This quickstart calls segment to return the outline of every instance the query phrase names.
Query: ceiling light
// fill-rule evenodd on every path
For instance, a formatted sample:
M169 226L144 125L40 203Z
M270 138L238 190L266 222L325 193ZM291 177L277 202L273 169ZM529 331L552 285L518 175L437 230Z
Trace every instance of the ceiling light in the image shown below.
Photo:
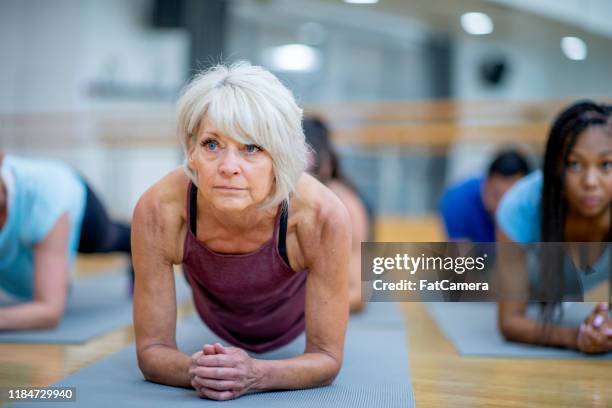
M310 72L316 71L321 67L322 59L320 51L312 47L301 44L289 44L270 48L263 51L263 59L266 65L271 69L275 71Z
M586 59L588 54L588 48L586 44L582 39L575 37L564 37L561 41L561 48L565 56L570 59L577 61Z
M344 3L355 4L374 4L378 2L378 0L343 0L346 2Z
M494 28L494 25L490 17L486 14L479 12L471 12L461 15L461 25L466 32L473 35L484 35L492 33Z

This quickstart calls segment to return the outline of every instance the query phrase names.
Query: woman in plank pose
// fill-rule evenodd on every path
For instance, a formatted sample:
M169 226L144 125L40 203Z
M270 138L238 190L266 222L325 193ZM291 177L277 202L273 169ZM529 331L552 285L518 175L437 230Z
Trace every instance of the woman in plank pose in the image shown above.
M331 384L342 364L344 338L349 310L348 301L347 267L351 241L350 221L346 210L336 195L315 179L305 173L307 150L301 125L302 111L296 104L292 95L272 74L262 68L243 62L229 66L217 66L196 77L188 86L178 101L178 132L186 157L184 168L173 171L153 185L141 198L134 212L132 239L135 271L134 318L139 367L147 380L175 386L191 386L203 397L219 400L235 398L251 390L298 389ZM190 356L178 351L175 338L176 310L173 265L181 265L192 289L197 312L206 325L228 344L203 344L202 350ZM278 348L292 341L305 330L306 346L303 354L284 360L262 360L251 357L247 352L264 352Z
M499 324L501 332L508 340L572 348L588 353L607 352L612 350L612 322L608 316L606 303L599 304L579 327L566 327L553 320L561 300L581 300L584 293L609 278L610 256L608 246L612 238L612 107L588 101L581 101L570 106L561 113L552 125L547 144L542 171L535 172L523 179L504 196L497 213L497 232L498 242L528 243L533 242L590 242L590 250L580 261L576 244L570 244L564 248L543 244L540 269L535 279L515 274L508 278L514 282L523 282L526 287L529 282L536 299L543 302L543 323L526 317L527 301L503 301L499 303ZM511 259L502 260L501 265L512 263ZM571 262L563 253L572 253ZM575 269L575 274L567 273L569 269Z
M0 330L45 329L55 327L61 320L69 294L70 278L70 267L77 253L97 253L120 252L130 255L130 225L110 219L101 202L91 188L75 170L60 161L27 158L4 154L0 150L0 304Z

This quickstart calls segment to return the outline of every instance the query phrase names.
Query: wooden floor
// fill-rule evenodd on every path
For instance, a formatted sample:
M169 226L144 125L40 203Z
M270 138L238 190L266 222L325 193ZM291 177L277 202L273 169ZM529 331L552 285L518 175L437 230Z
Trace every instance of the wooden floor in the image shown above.
M603 362L580 360L554 360L481 358L460 356L426 312L424 305L417 303L403 303L402 307L408 323L408 350L412 383L418 407L575 407L612 407L612 362ZM0 344L0 387L35 386L46 386L132 343L134 330L129 326L80 345L34 345ZM435 216L415 219L385 219L376 225L378 239L389 241L404 240L406 236L417 236L419 241L432 241L444 239L441 227ZM121 258L79 258L78 265L81 274L99 273L103 269L121 265ZM193 312L193 307L189 302L179 307L179 319Z
M430 407L594 407L612 407L612 361L491 358L463 357L459 355L428 314L423 303L402 303L408 324L410 369L417 406Z

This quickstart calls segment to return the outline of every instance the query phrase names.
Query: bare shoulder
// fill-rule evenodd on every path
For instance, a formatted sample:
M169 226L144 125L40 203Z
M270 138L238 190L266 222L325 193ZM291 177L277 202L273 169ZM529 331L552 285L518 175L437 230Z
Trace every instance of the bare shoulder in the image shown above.
M343 239L350 235L351 225L347 209L335 193L310 175L304 174L300 179L297 186L296 193L292 199L292 217L296 225L299 239L303 248L318 248L326 239Z
M186 222L186 199L189 179L181 168L177 168L158 181L141 196L134 210L132 240L136 243L144 241L148 243L147 247L150 251L152 245L167 257L174 263L180 263L182 259L182 246L183 240L180 236L184 234ZM138 250L138 246L134 249Z

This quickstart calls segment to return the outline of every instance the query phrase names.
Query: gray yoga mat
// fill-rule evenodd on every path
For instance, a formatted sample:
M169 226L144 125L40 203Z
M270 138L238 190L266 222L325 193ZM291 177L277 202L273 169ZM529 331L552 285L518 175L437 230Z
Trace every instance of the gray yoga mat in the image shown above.
M124 272L110 272L90 277L83 277L73 280L65 313L59 325L55 329L0 332L0 343L41 343L68 344L81 343L113 330L132 323L132 300L128 293L128 275ZM176 274L177 299L180 304L190 297L190 289L182 274Z
M372 328L357 324L349 324L342 370L332 385L313 389L252 393L231 401L219 402L199 399L194 390L160 385L144 381L136 362L135 350L133 345L79 371L53 386L76 387L76 403L48 403L53 407L67 406L108 407L160 407L177 406L186 407L217 406L225 408L274 407L332 407L336 408L379 407L411 408L415 405L409 374L406 337L404 330ZM204 343L224 342L209 331L197 317L193 315L178 324L177 339L179 349L190 355L200 349ZM280 359L301 354L304 348L304 335L277 351L255 356L259 358ZM44 402L13 404L15 408L31 406L42 407Z
M612 360L612 352L601 355L588 355L574 350L518 343L506 341L498 330L497 321L497 305L493 303L428 303L427 307L429 312L448 339L452 342L459 353L465 356L500 357L534 358L571 359L593 359ZM586 303L566 303L562 324L570 326L578 326L593 309L594 305ZM537 307L530 307L527 314L532 318L537 318Z
M365 308L362 312L352 315L350 319L349 324L356 326L360 326L376 328L392 328L396 327L402 330L405 328L404 318L398 303L392 302L371 302L367 303Z

